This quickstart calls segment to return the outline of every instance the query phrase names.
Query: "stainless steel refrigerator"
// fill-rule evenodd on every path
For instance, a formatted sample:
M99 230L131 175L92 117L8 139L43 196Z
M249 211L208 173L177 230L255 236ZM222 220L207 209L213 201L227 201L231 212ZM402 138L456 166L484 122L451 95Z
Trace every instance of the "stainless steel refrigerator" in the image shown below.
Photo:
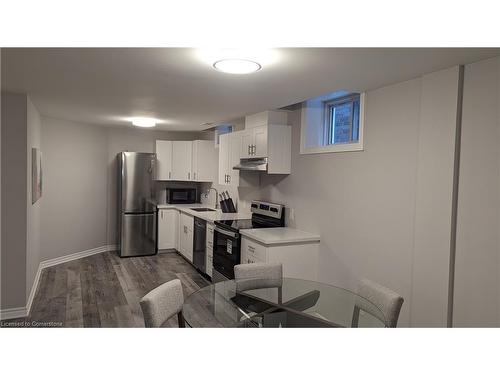
M155 178L156 154L152 153L122 152L117 155L118 183L118 220L117 224L118 238L118 252L121 257L152 255L157 253L156 238L157 227L156 222L156 205L154 204L155 192L154 180Z

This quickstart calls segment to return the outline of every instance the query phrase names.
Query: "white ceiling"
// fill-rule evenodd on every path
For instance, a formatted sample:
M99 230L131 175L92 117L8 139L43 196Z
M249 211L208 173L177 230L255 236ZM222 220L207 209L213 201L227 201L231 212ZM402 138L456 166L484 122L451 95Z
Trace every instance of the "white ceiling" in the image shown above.
M426 73L459 64L464 64L499 55L500 49L368 49L304 48L255 51L263 67L261 71L248 75L229 75L214 70L210 64L226 53L186 48L146 48L36 49L2 49L2 90L29 93L33 102L42 114L53 117L94 124L132 126L125 119L134 116L150 116L164 121L158 128L176 130L201 130L209 127L204 123L219 123L268 109L279 108L336 90L363 91L410 79Z

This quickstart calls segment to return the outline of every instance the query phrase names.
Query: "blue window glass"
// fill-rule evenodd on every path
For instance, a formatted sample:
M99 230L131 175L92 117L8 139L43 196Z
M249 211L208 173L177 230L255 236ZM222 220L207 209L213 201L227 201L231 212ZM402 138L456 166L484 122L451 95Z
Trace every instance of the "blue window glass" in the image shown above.
M336 144L354 143L359 141L359 112L360 108L359 104L360 98L358 94L325 102L326 110L326 116L325 143L329 145Z

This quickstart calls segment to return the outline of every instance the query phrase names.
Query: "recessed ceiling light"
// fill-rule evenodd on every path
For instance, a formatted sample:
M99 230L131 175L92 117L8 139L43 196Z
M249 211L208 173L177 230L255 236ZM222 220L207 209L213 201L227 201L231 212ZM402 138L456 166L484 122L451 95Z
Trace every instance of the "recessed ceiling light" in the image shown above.
M261 65L256 62L250 60L240 59L222 59L224 60L219 60L214 63L213 66L215 69L225 73L234 74L247 74L255 72L261 69Z
M134 126L147 128L156 126L156 120L151 118L137 117L139 118L134 118L132 119L132 123Z

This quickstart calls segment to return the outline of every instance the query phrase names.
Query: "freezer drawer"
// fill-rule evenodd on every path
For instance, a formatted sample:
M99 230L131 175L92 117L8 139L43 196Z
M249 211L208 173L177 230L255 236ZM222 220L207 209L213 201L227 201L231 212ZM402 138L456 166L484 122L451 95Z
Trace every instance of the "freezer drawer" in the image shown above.
M122 216L121 227L121 237L120 256L122 257L146 255L152 255L156 253L156 213L146 213L144 214L125 214Z

